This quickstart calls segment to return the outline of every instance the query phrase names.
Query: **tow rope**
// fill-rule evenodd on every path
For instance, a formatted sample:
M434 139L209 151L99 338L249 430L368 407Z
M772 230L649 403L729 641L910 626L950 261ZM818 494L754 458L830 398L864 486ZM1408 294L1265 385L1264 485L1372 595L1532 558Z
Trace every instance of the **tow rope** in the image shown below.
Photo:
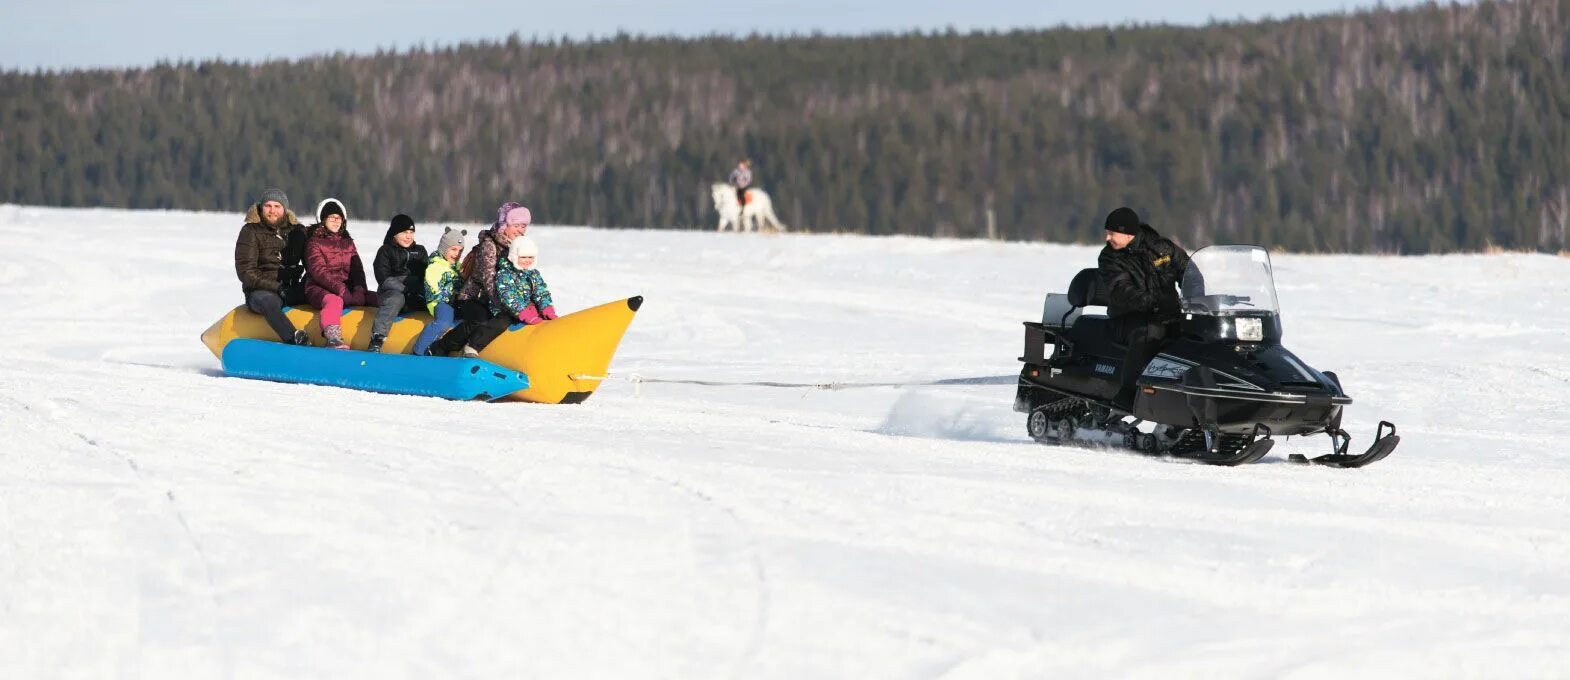
M759 387L835 391L853 389L947 386L1009 385L1018 384L1018 375L982 376L916 381L890 382L862 382L840 381L817 382L747 381L727 381L696 379L650 377L635 373L624 374L609 374L601 376L582 374L567 376L574 380L621 380L633 383L635 396L641 396L642 384L680 384L710 387Z

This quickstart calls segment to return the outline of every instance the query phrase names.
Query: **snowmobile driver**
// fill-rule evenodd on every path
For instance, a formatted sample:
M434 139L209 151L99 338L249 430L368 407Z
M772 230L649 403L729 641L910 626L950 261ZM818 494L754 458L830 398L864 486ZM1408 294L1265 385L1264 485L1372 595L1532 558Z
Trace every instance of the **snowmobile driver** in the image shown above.
M1108 315L1113 321L1115 332L1129 350L1119 371L1120 389L1113 401L1121 408L1129 411L1134 400L1136 381L1150 360L1156 356L1165 340L1173 335L1181 312L1175 285L1180 283L1190 260L1186 251L1142 222L1135 211L1121 206L1109 214L1104 225L1106 245L1099 255L1098 266L1101 282L1109 300Z

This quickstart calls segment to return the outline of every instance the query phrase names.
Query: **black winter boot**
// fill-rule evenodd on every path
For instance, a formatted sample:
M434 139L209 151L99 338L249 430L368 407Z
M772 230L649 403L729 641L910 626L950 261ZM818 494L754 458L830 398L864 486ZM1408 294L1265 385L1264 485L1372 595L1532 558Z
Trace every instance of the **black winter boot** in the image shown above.
M381 352L386 339L385 336L379 335L373 335L367 348L367 352L377 353Z
M426 350L425 355L430 356L446 357L458 349L453 344L454 335L452 330L449 330L429 346Z
M463 321L446 332L427 349L427 355L446 357L457 351L466 344L473 333L476 324L471 321Z
M310 344L309 335L303 330L295 330L292 337L292 344L298 346L309 346Z

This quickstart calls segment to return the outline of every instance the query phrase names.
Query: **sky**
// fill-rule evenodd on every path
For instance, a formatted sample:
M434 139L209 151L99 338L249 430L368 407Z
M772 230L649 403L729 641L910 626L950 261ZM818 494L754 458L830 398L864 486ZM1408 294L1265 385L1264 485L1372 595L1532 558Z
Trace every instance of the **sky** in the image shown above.
M0 4L0 70L19 70L141 66L166 61L214 59L254 61L336 52L365 53L378 49L502 39L515 32L524 37L602 37L618 33L700 36L705 34L802 33L858 34L916 29L997 29L1142 23L1203 24L1211 20L1231 20L1347 11L1376 5L1366 0L1118 0L756 0L721 2L706 0L578 0L545 2L385 0L270 0L259 2L164 0L3 0ZM1385 0L1388 7L1421 4L1412 0Z

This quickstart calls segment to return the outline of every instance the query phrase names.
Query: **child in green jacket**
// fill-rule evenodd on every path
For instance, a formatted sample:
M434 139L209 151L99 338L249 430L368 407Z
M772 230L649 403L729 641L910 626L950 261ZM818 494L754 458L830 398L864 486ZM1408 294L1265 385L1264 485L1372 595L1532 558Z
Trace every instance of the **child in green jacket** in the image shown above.
M455 325L454 297L462 282L459 270L466 230L454 230L448 226L444 232L434 253L430 258L424 274L424 286L426 306L435 319L426 326L415 344L414 351L415 355L426 355L432 344Z

